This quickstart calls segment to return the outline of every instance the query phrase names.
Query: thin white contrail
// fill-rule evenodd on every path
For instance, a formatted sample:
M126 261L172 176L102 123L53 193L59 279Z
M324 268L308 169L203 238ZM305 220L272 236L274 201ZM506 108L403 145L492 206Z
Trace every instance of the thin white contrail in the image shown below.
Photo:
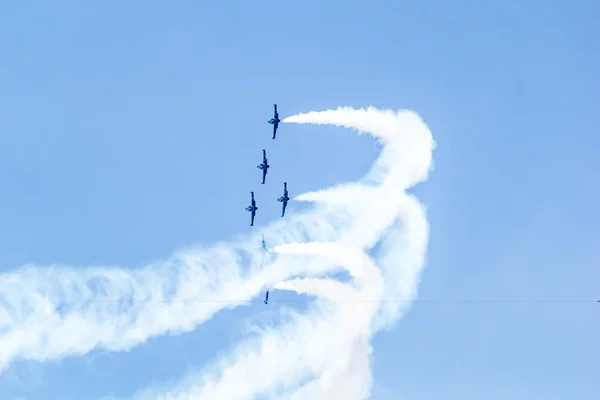
M258 234L228 243L220 243L210 248L198 247L179 251L167 260L133 270L114 267L99 268L45 267L26 266L0 276L0 370L18 357L42 361L86 353L97 347L116 351L129 349L157 335L192 330L222 308L234 307L262 293L264 288L297 275L322 275L347 266L319 255L314 262L295 254L268 254L264 268L260 269L261 255L255 243L261 243ZM377 259L384 280L378 298L390 299L397 295L405 299L414 299L428 239L428 227L424 212L418 201L404 192L407 188L426 179L430 169L434 144L428 129L416 114L406 111L340 109L289 117L285 122L336 124L371 133L382 143L382 153L368 175L359 182L298 196L298 200L315 202L315 208L270 225L264 230L266 240L274 245L304 242L335 242L357 252L383 242ZM360 303L315 304L307 315L290 314L288 323L240 345L233 355L214 364L196 388L211 398L251 398L256 394L276 390L296 396L299 390L317 395L333 392L340 377L353 371L361 376L370 373L370 367L358 368L356 360L368 360L370 333L358 335L344 331L344 307L376 305L366 314L375 328L388 326L396 320L401 310L395 303L364 302ZM280 285L323 293L314 281L292 281ZM347 360L332 364L337 352L351 347L359 349L349 353ZM262 382L262 378L245 379L257 369L255 362L263 366L259 374L271 375L269 382ZM173 393L157 398L190 399L184 387L178 396ZM224 382L232 382L245 390L240 395ZM253 381L253 387L239 386L245 380ZM332 345L332 331L341 339Z

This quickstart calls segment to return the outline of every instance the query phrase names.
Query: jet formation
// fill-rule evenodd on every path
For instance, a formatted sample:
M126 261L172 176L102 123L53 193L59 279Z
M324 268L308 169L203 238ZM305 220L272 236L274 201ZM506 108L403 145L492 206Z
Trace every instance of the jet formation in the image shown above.
M268 170L271 167L268 162L266 150L262 149L263 162L256 167L262 171L262 184L265 184ZM275 139L280 121L277 104L273 104L274 112L273 118L267 121L267 123L273 125L273 134L272 139ZM281 217L284 217L287 206L290 199L289 194L288 196L287 182L283 182L284 186L284 191L283 196L276 198L278 202L282 203L282 210ZM254 226L255 215L258 209L253 191L251 191L251 204L244 209L251 213L251 219L250 226ZM261 244L263 252L268 252L267 246L263 235ZM267 289L265 297L264 304L268 304L269 292ZM261 268L262 266L262 260L261 262Z

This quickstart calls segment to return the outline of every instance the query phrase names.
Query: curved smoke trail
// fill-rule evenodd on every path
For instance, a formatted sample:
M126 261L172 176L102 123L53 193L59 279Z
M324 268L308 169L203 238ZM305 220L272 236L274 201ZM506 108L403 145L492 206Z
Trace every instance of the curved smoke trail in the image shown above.
M219 243L211 248L199 247L180 251L168 260L135 270L112 267L80 269L65 267L44 268L28 266L0 275L0 370L19 357L42 361L86 353L99 347L114 351L126 350L160 334L192 330L221 309L240 305L277 281L275 287L334 299L373 299L368 301L315 303L305 316L289 312L287 323L239 345L230 356L220 359L197 381L196 377L169 394L160 396L146 392L137 396L167 399L230 399L253 398L260 392L283 398L364 399L370 388L369 339L375 331L396 321L404 309L397 303L378 300L411 300L416 296L419 274L423 266L428 238L428 225L422 205L404 190L426 179L432 164L433 141L429 130L417 115L409 111L383 111L372 108L364 109L340 108L336 110L303 114L287 118L283 122L333 124L371 133L382 145L382 153L366 177L358 182L298 196L295 200L315 202L315 209L269 226L264 233L267 241L280 245L261 270L259 253L252 243L259 243L258 235L231 243ZM354 279L353 286L330 280L309 279L285 281L289 276L320 275L346 267ZM376 264L363 252L381 242ZM356 377L354 385L348 385L348 376ZM292 244L306 241L331 243Z

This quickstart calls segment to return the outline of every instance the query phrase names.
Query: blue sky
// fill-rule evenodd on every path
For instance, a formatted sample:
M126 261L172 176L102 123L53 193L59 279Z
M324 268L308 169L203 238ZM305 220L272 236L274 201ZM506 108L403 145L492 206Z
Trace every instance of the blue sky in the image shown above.
M378 156L370 138L332 127L283 124L274 142L266 122L276 101L282 117L344 105L415 110L429 126L436 142L435 169L429 180L412 190L426 206L432 234L417 299L441 301L417 304L392 328L373 338L373 399L595 399L600 391L597 373L599 318L598 300L600 215L595 207L600 201L597 119L600 85L599 4L593 1L463 2L458 7L442 0L419 6L411 2L309 2L298 4L271 1L214 3L106 2L99 4L68 1L27 5L16 2L0 5L0 178L4 189L0 201L0 270L5 274L25 265L68 265L81 271L91 266L139 267L169 257L173 251L198 243L208 246L255 232L278 218L282 180L288 181L291 196L360 178ZM84 355L41 362L19 358L0 374L0 399L98 399L111 395L128 398L149 385L164 387L182 378L243 338L248 318L272 322L278 306L265 308L259 297L254 305L222 311L193 331L179 335L161 335L126 352L93 351ZM260 209L255 230L248 226L248 191L256 190ZM257 168L264 147L272 167L263 188ZM444 300L532 300L518 303L469 303ZM287 212L292 215L308 206L291 202ZM590 303L568 303L561 300L586 300ZM274 292L281 300L294 296Z

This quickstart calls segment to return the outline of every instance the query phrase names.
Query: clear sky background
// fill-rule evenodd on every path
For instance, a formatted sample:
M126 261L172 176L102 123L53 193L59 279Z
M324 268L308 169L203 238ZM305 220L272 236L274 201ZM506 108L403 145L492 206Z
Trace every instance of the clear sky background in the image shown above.
M429 125L438 145L431 179L413 190L427 206L432 236L418 300L441 300L434 303L418 303L391 331L379 333L373 341L374 400L487 399L597 399L600 392L600 335L600 236L599 130L600 100L600 4L595 1L429 1L427 5L404 1L331 1L123 2L110 0L98 3L76 1L2 2L0 10L0 271L9 271L25 264L118 265L134 268L169 256L174 250L195 243L208 244L251 232L246 211L250 190L255 190L260 209L256 222L257 229L280 216L281 181L289 181L290 196L360 177L377 157L370 140L336 128L282 124L276 141L271 140L272 103L278 103L281 117L344 105L415 109ZM224 311L192 332L176 336L161 336L122 354L103 351L46 363L19 360L0 376L0 400L99 399L110 394L127 397L150 384L165 385L201 365L242 334L242 321L250 314L268 313L260 301L256 306ZM257 168L265 147L272 167L264 187ZM491 300L500 302L459 302L455 300Z

